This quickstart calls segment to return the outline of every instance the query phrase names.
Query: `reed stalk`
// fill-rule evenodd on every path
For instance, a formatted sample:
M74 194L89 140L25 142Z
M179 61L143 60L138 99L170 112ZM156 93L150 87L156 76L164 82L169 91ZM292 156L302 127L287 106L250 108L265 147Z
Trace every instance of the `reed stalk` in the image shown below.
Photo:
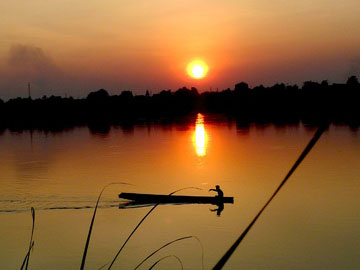
M294 164L273 194L258 213L239 237L217 263L212 270L220 270L226 263L230 257L245 237L260 216L266 208L278 193L296 169L311 150L323 133L329 126L329 123L325 123L321 125L299 157Z
M21 270L25 269L26 270L28 269L30 257L31 251L33 248L34 244L33 237L35 225L35 210L32 206L31 208L32 222L32 227L30 241L28 251L26 255L20 268Z
M180 264L181 265L181 269L183 270L184 268L183 269L183 264L179 257L178 257L175 255L169 255L167 256L166 256L156 261L149 269L150 270L154 268L157 264L163 260L164 260L171 257L175 258Z
M202 269L204 269L204 265L203 261L204 255L204 251L203 246L199 238L195 236L185 236L187 237L182 237L175 240L169 242L165 244L153 252L140 262L134 269L135 270L137 270L143 263L149 259L158 252L164 248L176 242L192 238L196 239L199 243L201 247L202 251Z
M105 189L111 185L117 185L115 184L126 185L132 185L128 183L119 182L115 182L117 183L110 183L103 187L98 197L94 210L88 233L87 238L85 245L81 263L80 270L83 270L85 267L86 258L89 245L93 227L96 215L99 202L102 195Z
M110 264L108 268L108 270L110 270L113 265L121 252L126 245L127 243L146 218L156 209L159 204L160 203L157 203L150 209L140 221L133 230L123 244L119 250ZM181 189L180 189L170 193L170 194L167 195L170 196L174 194L183 190L190 189L196 189L201 190L200 188L194 187L186 187Z

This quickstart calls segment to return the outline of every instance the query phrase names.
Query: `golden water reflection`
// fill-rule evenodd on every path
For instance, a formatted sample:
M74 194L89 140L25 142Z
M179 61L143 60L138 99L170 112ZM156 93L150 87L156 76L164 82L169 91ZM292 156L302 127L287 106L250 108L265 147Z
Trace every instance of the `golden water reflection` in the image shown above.
M195 148L196 152L197 155L201 157L206 155L206 153L208 142L208 137L207 133L205 129L204 120L204 116L198 112L195 127L195 131L193 135L193 144Z
M35 225L36 239L30 265L35 269L49 269L53 270L74 269L79 263L79 254L84 244L84 236L88 231L93 207L102 188L109 183L124 181L133 185L110 185L103 194L92 240L92 253L89 257L89 265L103 265L105 259L118 251L118 246L137 221L148 212L149 208L119 209L118 193L123 192L133 192L167 194L182 187L195 186L204 190L188 190L182 195L207 196L209 189L219 184L227 196L234 196L235 203L226 207L220 218L208 210L214 208L207 205L170 205L157 208L155 213L134 236L123 258L117 262L122 269L133 269L140 259L149 255L149 250L155 250L165 243L182 235L196 234L206 249L212 251L204 254L204 269L211 269L238 235L240 228L245 228L263 203L278 185L286 172L314 134L314 130L308 130L303 126L250 126L248 132L238 131L235 124L211 122L209 115L198 116L198 120L182 125L136 125L130 135L122 129L112 127L107 137L95 136L85 127L59 133L48 134L39 130L33 133L33 147L31 147L29 132L17 133L6 131L0 136L0 269L15 269L27 245L31 227L30 206L35 207L38 218ZM317 269L320 264L322 269L360 269L359 251L360 247L360 187L358 179L360 174L360 135L349 132L348 128L331 126L297 170L283 193L273 202L272 206L257 227L250 244L244 245L241 256L233 256L229 262L228 269L248 268L255 262L267 269ZM187 269L201 269L199 246L189 241L185 246L173 246L172 252L187 261ZM175 268L170 264L159 265L158 270ZM275 240L277 248L272 248Z

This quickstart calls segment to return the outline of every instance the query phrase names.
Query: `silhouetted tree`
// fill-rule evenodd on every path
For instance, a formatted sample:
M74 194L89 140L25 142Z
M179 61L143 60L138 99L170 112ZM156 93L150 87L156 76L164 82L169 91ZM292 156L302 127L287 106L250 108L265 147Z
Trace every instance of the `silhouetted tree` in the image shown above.
M359 85L359 82L357 77L356 76L352 76L350 77L349 77L346 83L348 86L355 87Z
M249 90L248 84L244 82L241 82L235 85L235 89L236 93L238 91L245 91Z
M11 99L5 102L0 99L0 130L7 128L14 130L19 130L29 128L37 128L47 130L59 130L77 125L88 125L91 131L105 133L109 131L111 125L133 126L134 122L140 119L148 121L159 119L163 122L167 119L200 111L221 113L236 118L239 127L243 125L246 126L253 122L265 124L272 123L279 125L288 123L297 124L300 120L308 124L315 124L325 119L338 123L345 123L355 128L360 125L360 84L356 76L351 76L345 84L330 84L326 81L319 82L306 81L300 89L297 85L287 85L280 83L267 87L261 85L251 88L244 82L236 84L234 90L228 89L221 91L199 93L197 89L183 87L174 92L170 90L163 90L159 93L151 95L148 90L144 95L135 95L130 91L124 91L120 94L110 96L106 90L102 89L89 93L85 99L75 99L71 97L47 96L38 99L18 98Z
M133 97L133 93L130 91L122 91L120 95L120 97L124 100L128 101L132 99Z
M321 86L324 88L327 88L329 85L328 80L324 80L321 82Z
M93 92L89 93L87 97L87 100L91 102L102 101L106 100L109 96L108 92L104 89L100 89L100 90Z

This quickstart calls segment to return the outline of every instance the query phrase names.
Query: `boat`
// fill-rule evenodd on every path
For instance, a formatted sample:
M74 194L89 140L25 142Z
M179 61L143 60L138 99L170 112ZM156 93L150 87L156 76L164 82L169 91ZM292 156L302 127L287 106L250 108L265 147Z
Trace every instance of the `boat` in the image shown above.
M234 204L234 198L232 197L205 196L194 196L172 195L146 194L136 193L120 193L119 198L128 200L133 201L132 204L136 203L137 204L158 204L156 203L163 204L212 204L217 205L227 203Z

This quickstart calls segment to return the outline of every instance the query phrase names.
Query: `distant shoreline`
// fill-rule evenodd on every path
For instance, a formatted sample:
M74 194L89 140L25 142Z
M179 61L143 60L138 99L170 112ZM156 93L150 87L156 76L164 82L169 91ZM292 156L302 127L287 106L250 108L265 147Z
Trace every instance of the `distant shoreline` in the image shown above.
M132 125L139 122L148 123L167 121L175 121L181 117L194 115L198 112L221 114L228 117L245 126L252 123L265 124L276 124L280 125L304 123L315 126L324 121L329 121L336 124L341 124L356 128L360 127L360 83L356 77L352 76L343 84L328 84L326 80L321 83L306 81L301 88L295 85L276 84L270 87L258 86L251 88L244 82L236 84L234 89L227 89L222 91L198 93L196 88L188 89L184 87L176 91L164 90L157 94L134 95L131 91L124 91L119 95L110 96L106 90L102 89L90 93L85 99L76 99L69 97L50 96L37 99L25 98L14 98L5 102L0 99L0 131L5 129L14 130L39 129L54 131L67 129L79 126L88 126L96 130L106 130L112 125Z

